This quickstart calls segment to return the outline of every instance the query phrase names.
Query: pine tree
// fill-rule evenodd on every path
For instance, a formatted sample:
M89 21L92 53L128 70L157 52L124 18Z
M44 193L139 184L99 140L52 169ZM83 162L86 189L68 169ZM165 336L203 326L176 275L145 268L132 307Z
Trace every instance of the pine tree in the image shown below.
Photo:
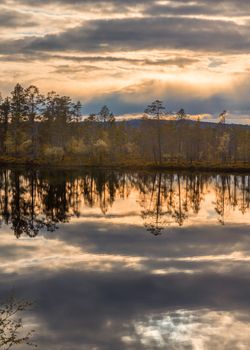
M23 137L21 127L21 123L26 120L27 116L27 112L26 95L24 88L19 84L17 84L14 88L14 89L11 93L12 97L11 98L10 108L11 114L12 129L13 135L12 135L14 143L14 151L15 155L17 155L19 151L20 146L23 140Z
M157 120L156 126L157 130L157 134L158 152L158 158L159 164L162 164L162 141L161 128L160 121L161 117L165 114L165 108L163 105L162 101L158 100L156 100L150 104L146 109L144 113L152 117Z

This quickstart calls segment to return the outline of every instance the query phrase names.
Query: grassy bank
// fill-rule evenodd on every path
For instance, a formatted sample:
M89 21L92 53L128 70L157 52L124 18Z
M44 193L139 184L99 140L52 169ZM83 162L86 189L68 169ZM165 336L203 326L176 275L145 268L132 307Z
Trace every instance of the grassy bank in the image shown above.
M16 158L14 157L5 157L1 156L0 159L0 165L4 166L9 165L16 166L14 165L33 166L44 166L60 168L85 167L106 168L135 169L155 170L159 171L170 170L191 171L234 172L243 172L250 173L250 163L244 162L225 163L207 162L164 162L160 164L150 163L151 162L145 163L139 160L138 161L122 162L121 163L117 162L107 163L109 162L101 162L97 163L80 159L72 157L66 157L60 160L38 159L33 159L21 157Z

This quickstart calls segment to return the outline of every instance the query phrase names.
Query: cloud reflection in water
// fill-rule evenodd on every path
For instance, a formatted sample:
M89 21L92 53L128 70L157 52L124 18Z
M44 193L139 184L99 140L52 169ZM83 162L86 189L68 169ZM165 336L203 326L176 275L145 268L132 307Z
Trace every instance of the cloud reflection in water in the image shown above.
M29 190L30 178L21 173L17 174L11 173L9 180L14 185L8 192L8 206L2 206L7 201L1 201L1 207L8 209L8 223L6 219L6 210L0 236L0 297L5 296L13 289L20 296L37 301L37 307L28 320L37 330L37 342L41 348L69 350L84 349L162 349L178 350L248 349L250 345L249 295L250 291L249 264L250 257L249 204L248 187L242 193L242 178L236 178L237 186L234 177L214 177L180 176L181 192L171 197L177 204L173 204L174 214L179 206L181 196L181 209L189 217L180 225L176 222L156 237L147 232L141 213L142 208L154 208L159 189L161 200L159 213L167 213L169 193L163 189L174 181L178 181L178 176L163 175L164 182L159 188L159 176L128 174L124 188L120 186L125 175L91 174L94 185L92 196L88 186L78 195L78 203L72 193L76 183L91 184L91 176L64 174L53 179L38 173L33 181L36 187L35 210L30 212ZM34 239L22 233L17 240L13 233L13 220L18 217L26 220L54 219L58 228L52 232L44 225ZM25 185L26 192L16 193L15 181ZM232 213L222 225L218 220L226 210ZM74 214L75 203L79 204L78 216ZM13 200L20 200L19 213ZM151 185L155 179L155 193ZM199 179L202 188L196 184ZM47 201L53 195L53 201Z

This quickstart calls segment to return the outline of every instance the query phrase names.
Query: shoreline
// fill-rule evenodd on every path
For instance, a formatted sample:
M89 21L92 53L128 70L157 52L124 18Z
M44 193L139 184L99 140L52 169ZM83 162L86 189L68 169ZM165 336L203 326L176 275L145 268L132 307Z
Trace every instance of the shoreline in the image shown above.
M0 166L3 167L32 167L36 168L47 167L51 169L72 169L89 168L98 169L117 170L160 171L164 172L165 171L198 172L206 172L235 173L246 173L250 174L250 163L239 163L223 164L201 163L196 162L188 163L167 163L159 165L153 164L134 164L136 163L126 164L119 163L115 164L98 164L84 163L74 162L70 163L61 161L62 162L54 162L35 160L37 161L23 160L4 160L0 159Z

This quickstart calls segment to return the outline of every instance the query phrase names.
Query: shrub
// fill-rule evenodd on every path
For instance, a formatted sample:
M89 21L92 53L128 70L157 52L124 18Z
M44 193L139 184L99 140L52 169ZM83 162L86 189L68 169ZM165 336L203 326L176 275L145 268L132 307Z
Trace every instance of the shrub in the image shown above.
M74 154L80 155L85 153L87 148L83 140L79 139L72 138L68 143L66 148L67 152Z
M58 161L62 160L62 159L64 155L64 151L62 147L58 147L54 146L52 147L47 146L44 150L44 156L45 158L50 160L51 161Z

